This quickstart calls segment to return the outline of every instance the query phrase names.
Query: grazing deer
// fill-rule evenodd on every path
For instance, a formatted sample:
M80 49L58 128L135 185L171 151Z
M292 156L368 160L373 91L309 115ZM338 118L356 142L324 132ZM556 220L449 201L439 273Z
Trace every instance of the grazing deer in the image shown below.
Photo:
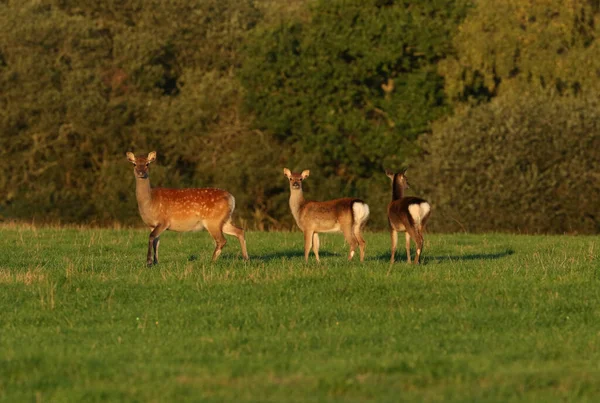
M397 173L386 171L386 175L392 180L392 200L388 205L388 219L391 236L391 263L394 263L398 238L397 231L405 231L407 259L411 264L410 243L411 236L414 240L417 248L414 263L418 265L423 248L424 241L423 234L426 223L430 215L431 207L429 203L423 199L416 197L404 197L404 192L409 186L405 174L407 169Z
M147 265L158 264L158 252L161 233L167 230L179 232L197 231L206 228L215 241L216 247L212 256L213 262L217 259L226 243L223 233L236 236L240 242L243 258L248 260L244 231L231 223L231 216L235 206L235 199L231 194L224 190L213 188L172 189L160 188L151 188L149 178L149 164L156 160L156 152L149 153L147 157L136 157L132 152L126 152L127 158L134 166L134 172L136 180L136 196L141 217L145 224L152 228L149 238L147 258Z
M360 261L364 261L366 243L363 238L361 232L369 216L369 206L361 200L354 198L341 198L323 202L307 201L303 198L302 181L309 176L309 170L305 170L301 173L293 173L285 167L283 171L290 183L290 197L289 202L291 210L297 224L304 234L304 253L305 261L308 261L311 245L317 261L320 262L319 253L319 232L343 232L344 236L351 248L347 260L352 260L357 244L360 250Z

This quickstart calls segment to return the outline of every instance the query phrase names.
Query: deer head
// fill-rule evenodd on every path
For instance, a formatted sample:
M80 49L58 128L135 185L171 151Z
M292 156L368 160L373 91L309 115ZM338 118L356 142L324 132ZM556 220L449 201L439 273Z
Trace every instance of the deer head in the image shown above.
M131 162L134 166L134 173L136 178L145 179L149 178L149 172L148 168L150 163L156 161L156 152L153 151L149 153L147 157L136 157L133 153L129 152L125 153L129 162Z
M291 172L288 168L284 168L283 172L285 176L289 179L290 183L290 189L293 190L301 190L302 188L302 181L308 177L310 173L310 171L309 170L305 170L301 173L297 173Z
M399 186L403 189L409 188L410 187L406 177L406 173L407 169L406 167L399 172L395 173L391 171L387 170L385 172L387 176L391 179L394 186Z

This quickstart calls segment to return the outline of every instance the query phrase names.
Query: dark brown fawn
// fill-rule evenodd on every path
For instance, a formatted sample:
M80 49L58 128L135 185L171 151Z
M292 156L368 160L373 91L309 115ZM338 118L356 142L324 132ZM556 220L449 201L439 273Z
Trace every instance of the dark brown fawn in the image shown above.
M416 244L416 254L414 263L418 265L423 249L424 239L423 234L426 223L430 215L431 209L430 205L426 200L416 197L405 197L404 192L409 186L407 180L406 169L398 173L386 171L386 175L392 180L392 200L388 205L388 219L391 236L391 263L394 262L398 238L397 231L405 231L407 257L408 263L411 263L410 244L411 237Z
M231 223L231 216L235 207L235 199L229 192L215 188L202 188L180 189L151 188L149 177L149 164L156 160L156 152L150 152L147 157L136 157L132 152L126 152L127 158L134 166L134 172L136 180L136 196L141 217L145 224L152 228L149 238L147 257L147 265L158 264L158 252L161 233L167 230L179 232L198 231L205 227L217 244L212 256L213 262L217 259L226 243L223 233L237 237L240 243L243 258L248 260L244 231Z
M303 196L302 183L309 175L310 171L305 169L302 173L294 173L285 167L283 171L290 183L290 197L289 202L291 210L297 224L304 234L304 253L305 261L308 261L311 245L317 261L320 262L319 253L319 232L342 232L350 248L348 260L352 260L357 245L360 250L360 261L364 261L366 243L363 238L361 232L365 225L369 215L369 206L361 200L354 198L341 198L323 202L311 201L306 201Z

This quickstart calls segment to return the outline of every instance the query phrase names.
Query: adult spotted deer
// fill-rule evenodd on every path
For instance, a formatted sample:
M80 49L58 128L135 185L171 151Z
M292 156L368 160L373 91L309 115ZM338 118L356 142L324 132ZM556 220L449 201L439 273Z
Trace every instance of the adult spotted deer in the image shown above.
M319 263L319 232L343 232L345 238L350 247L348 261L353 258L357 244L360 250L360 261L364 261L366 243L363 238L361 232L369 216L369 206L361 200L354 198L341 198L323 202L311 201L306 201L303 196L302 183L309 175L310 171L305 169L302 173L294 173L285 167L283 171L290 183L290 197L289 202L291 210L297 224L304 234L304 253L305 261L308 261L311 245L317 261Z
M213 188L172 189L162 188L150 188L149 165L156 160L156 152L149 153L147 157L136 157L132 152L126 152L127 158L134 166L134 172L136 180L136 196L141 217L145 224L152 228L149 238L147 257L147 265L158 264L158 252L161 234L166 230L181 232L196 231L206 228L215 241L216 247L212 256L213 262L217 259L226 243L223 233L236 236L240 242L243 258L248 260L244 231L231 223L231 218L235 205L235 199L230 193L224 190Z
M416 254L414 263L418 265L423 249L424 242L423 233L426 223L430 215L431 207L429 203L423 199L416 197L405 197L404 192L409 186L406 177L406 169L398 173L386 171L386 175L392 180L392 200L388 205L388 219L391 236L391 263L394 262L398 238L397 231L405 231L407 257L408 263L411 263L410 244L411 237L416 244Z

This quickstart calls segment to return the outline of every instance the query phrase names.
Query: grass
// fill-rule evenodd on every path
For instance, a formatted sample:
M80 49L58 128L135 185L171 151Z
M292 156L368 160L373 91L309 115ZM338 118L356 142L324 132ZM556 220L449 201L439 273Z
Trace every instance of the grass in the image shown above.
M241 261L237 240L230 238L220 261L211 265L212 242L207 233L185 234L166 233L162 236L160 265L149 269L144 265L148 231L73 229L0 226L0 401L196 401L281 402L330 401L599 401L600 393L600 300L599 261L600 237L489 235L429 235L426 239L424 266L408 266L403 259L390 268L388 234L367 233L367 262L345 262L347 250L340 235L322 235L322 265L303 263L301 233L247 233L250 263Z

